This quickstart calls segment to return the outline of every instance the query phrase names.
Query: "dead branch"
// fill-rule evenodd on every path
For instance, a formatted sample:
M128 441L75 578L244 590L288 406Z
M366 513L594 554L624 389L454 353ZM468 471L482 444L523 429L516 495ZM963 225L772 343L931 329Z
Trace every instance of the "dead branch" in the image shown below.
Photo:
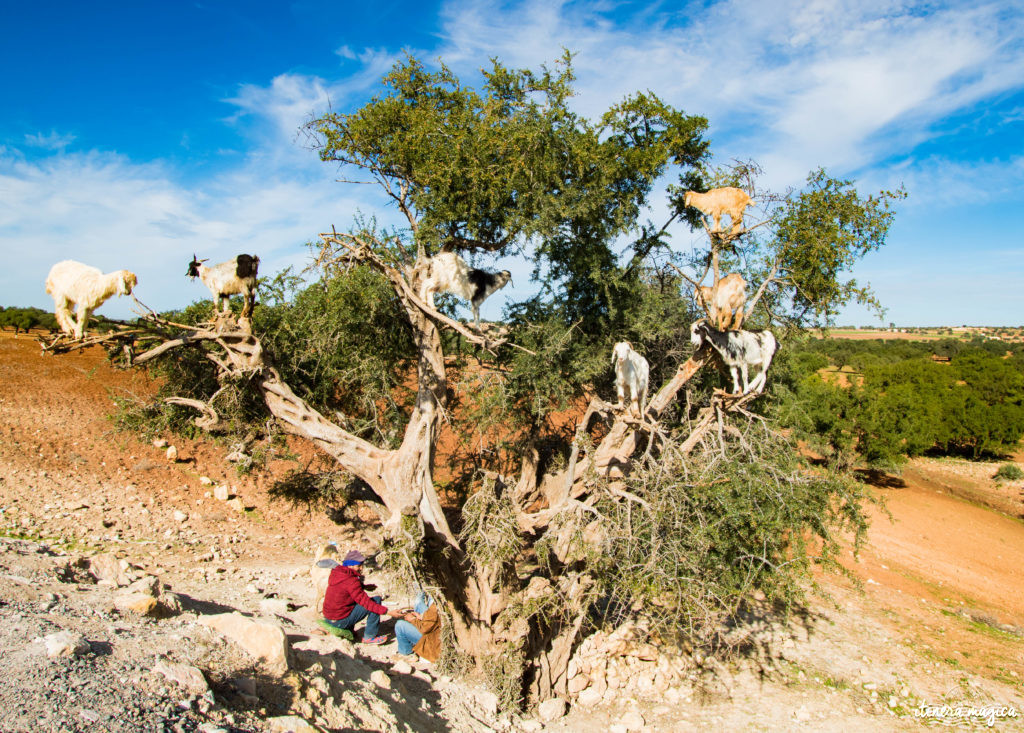
M40 344L41 351L45 353L62 354L80 350L95 346L106 346L118 343L124 344L138 336L150 333L146 329L131 327L124 323L120 328L100 334L94 334L81 339L76 339L62 332L51 339L50 336L37 335L37 340Z
M169 397L164 399L165 403L180 405L193 408L200 412L202 416L194 418L193 423L199 428L209 432L216 432L224 430L224 426L221 423L219 415L212 407L209 403L200 400L180 397Z
M650 510L650 504L645 500L625 490L619 482L614 482L607 485L608 492L615 496L631 501L640 505L646 509Z
M780 261L776 259L768 276L764 279L752 298L747 303L746 308L748 313L752 312L769 284L775 281L775 276L780 268Z
M581 446L586 438L590 423L595 415L601 415L607 419L612 413L613 405L594 397L577 427L572 444L572 449L566 472L564 494L568 496L574 481L576 464Z

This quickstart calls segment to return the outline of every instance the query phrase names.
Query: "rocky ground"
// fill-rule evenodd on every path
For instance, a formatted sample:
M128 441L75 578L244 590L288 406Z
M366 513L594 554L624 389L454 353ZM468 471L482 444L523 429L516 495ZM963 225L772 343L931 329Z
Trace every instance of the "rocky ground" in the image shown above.
M115 430L107 418L115 394L146 394L153 387L140 375L109 370L99 352L43 357L34 340L0 333L0 641L6 684L0 687L4 731L539 730L683 730L709 727L744 730L887 730L918 727L925 712L939 713L938 721L954 722L956 706L1006 706L1023 714L1024 542L1020 485L994 482L995 464L916 460L900 478L877 477L891 517L876 509L870 545L850 567L862 590L849 579L821 578L830 598L787 626L763 619L742 630L760 651L728 666L698 653L675 657L651 645L645 630L629 628L588 639L573 662L572 696L521 716L499 713L495 698L472 679L450 679L424 662L414 666L392 660L395 646L367 647L316 634L308 570L317 547L330 540L372 553L376 539L372 525L343 525L267 500L265 478L239 476L217 444L170 439L177 455L169 460L166 447ZM381 574L375 579L394 605L405 605L410 592ZM1022 728L1020 716L992 718L997 728Z

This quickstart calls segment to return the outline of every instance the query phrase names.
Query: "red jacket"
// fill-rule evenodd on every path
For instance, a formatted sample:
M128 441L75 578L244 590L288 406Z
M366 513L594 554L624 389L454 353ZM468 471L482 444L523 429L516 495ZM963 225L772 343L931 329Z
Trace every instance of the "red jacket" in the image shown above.
M328 584L323 603L323 617L329 620L343 620L349 616L356 603L371 612L381 615L389 614L389 608L372 601L365 591L361 574L357 566L346 566L340 565L332 569L328 580Z

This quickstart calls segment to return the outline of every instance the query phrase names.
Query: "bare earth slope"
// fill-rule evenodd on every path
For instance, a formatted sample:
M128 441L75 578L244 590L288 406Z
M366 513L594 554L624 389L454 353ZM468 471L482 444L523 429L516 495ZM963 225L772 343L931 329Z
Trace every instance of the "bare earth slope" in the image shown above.
M834 603L821 601L806 620L786 626L770 624L758 632L770 651L729 668L697 657L687 662L683 683L655 695L628 687L610 688L601 700L574 704L567 715L548 722L496 714L487 695L471 684L449 679L427 667L408 670L389 662L394 645L382 648L331 647L313 632L308 570L314 548L329 539L373 551L373 530L337 526L327 519L268 502L260 480L238 478L218 445L176 440L177 462L146 441L112 430L110 392L148 394L152 388L140 374L111 371L98 350L56 358L41 355L34 339L0 332L0 648L7 684L0 686L0 707L7 711L0 729L16 731L112 730L271 731L274 717L296 714L326 730L465 730L506 729L606 730L615 725L643 726L650 730L728 729L749 730L885 730L918 728L923 705L1006 705L1024 714L1024 533L1020 482L1006 486L990 480L995 466L922 459L878 489L893 517L876 509L869 544L850 568L864 590L845 579L821 578ZM284 677L269 677L245 651L201 623L202 617L234 610L281 624L292 647L292 670ZM130 577L154 576L179 599L183 612L164 618L139 617L116 609L116 588L96 584L83 568L96 553L113 553ZM41 639L59 630L81 631L90 649L80 656L48 658ZM193 693L153 670L160 661L199 667L211 689ZM399 605L409 589L393 588L381 577L381 587ZM228 504L211 493L222 483L241 501ZM998 728L1021 729L1020 716L995 720Z

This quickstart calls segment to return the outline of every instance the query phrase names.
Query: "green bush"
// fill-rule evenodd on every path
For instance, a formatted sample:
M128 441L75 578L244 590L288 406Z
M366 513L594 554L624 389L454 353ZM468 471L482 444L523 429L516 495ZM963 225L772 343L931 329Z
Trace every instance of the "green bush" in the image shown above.
M25 308L17 307L0 308L0 329L11 328L16 332L26 332L33 328L45 328L52 331L58 328L54 314L34 307Z
M1024 479L1024 470L1015 464L1007 463L1000 466L993 477L998 480L1008 480L1012 481L1017 480Z
M742 438L734 437L723 456L715 445L685 457L677 455L628 479L628 490L638 501L598 503L597 509L612 521L604 577L610 603L604 620L615 625L640 606L663 637L678 636L714 642L723 622L736 614L758 590L775 609L788 610L803 604L815 564L839 570L838 551L852 539L855 550L865 536L867 524L862 505L868 500L863 485L847 476L812 467L798 453L796 442L755 421L748 424Z

